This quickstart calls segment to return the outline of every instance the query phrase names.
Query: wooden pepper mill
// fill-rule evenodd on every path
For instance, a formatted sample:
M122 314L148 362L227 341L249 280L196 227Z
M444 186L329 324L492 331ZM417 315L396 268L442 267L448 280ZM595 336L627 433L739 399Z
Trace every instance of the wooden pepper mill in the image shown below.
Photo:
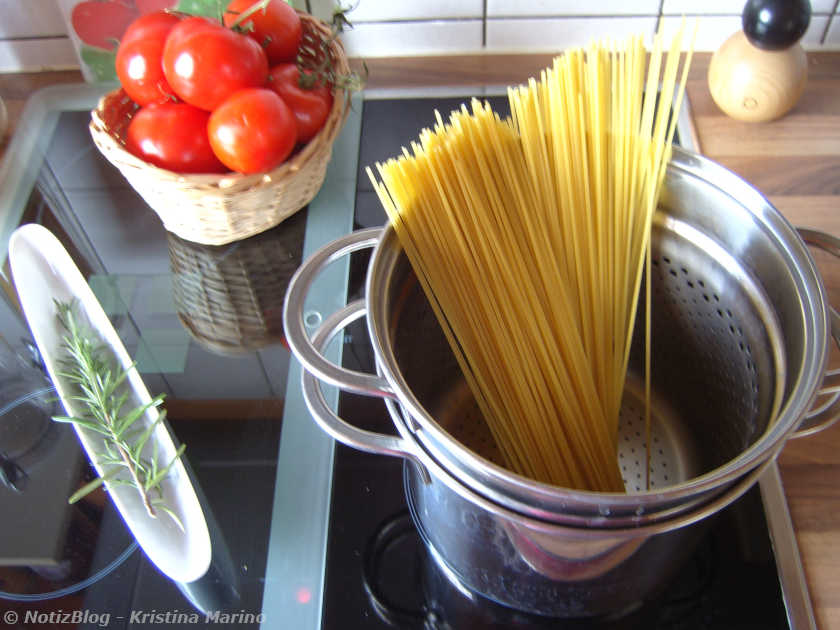
M765 122L781 117L796 104L804 88L807 77L807 57L799 41L810 23L811 9L809 0L748 0L742 13L742 30L730 37L712 57L708 74L708 83L714 102L728 115L736 119L751 122Z

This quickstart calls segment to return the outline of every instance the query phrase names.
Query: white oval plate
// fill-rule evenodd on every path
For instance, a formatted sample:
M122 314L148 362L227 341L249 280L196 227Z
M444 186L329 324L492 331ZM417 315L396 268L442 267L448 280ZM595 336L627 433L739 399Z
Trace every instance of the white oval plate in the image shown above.
M55 301L66 302L75 301L118 364L129 371L127 381L131 392L125 408L130 409L150 401L151 397L124 346L89 286L63 246L49 230L37 224L28 224L18 228L12 235L9 245L9 257L13 278L25 316L50 376L69 415L84 415L79 403L71 399L72 391L66 379L57 375L59 359L63 356L63 329L58 320ZM136 489L124 485L105 483L112 500L147 556L165 575L178 582L194 581L206 573L211 561L211 543L205 517L183 463L178 460L160 486L167 507L175 513L183 525L183 531L166 512L158 511L157 517L149 517ZM160 465L168 463L177 451L165 422L160 422L145 447L150 452L156 440ZM102 452L103 437L98 434L73 424L79 439L91 461L95 463L95 454ZM142 421L153 423L160 413L152 406ZM99 475L103 474L102 468L94 463Z

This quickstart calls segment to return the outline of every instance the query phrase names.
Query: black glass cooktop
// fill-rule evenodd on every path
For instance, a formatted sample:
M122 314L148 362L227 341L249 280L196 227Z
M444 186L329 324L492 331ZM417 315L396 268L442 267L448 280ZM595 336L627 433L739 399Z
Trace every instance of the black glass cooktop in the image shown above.
M452 582L429 555L411 521L405 499L402 461L337 445L316 427L300 399L300 367L283 344L280 305L286 281L300 262L320 246L356 228L383 225L385 218L363 168L392 155L433 120L435 108L444 114L464 101L469 91L449 90L436 95L371 91L356 100L334 153L323 189L307 210L262 235L223 247L197 247L171 236L117 171L98 154L86 130L90 112L104 88L73 85L46 92L26 112L0 173L0 220L4 246L16 224L37 221L59 234L95 290L151 390L168 394L172 432L187 445L186 457L203 503L213 541L213 565L206 576L191 584L174 584L147 561L102 491L75 508L66 507L66 491L90 479L90 470L71 431L46 430L50 396L27 344L28 332L8 299L0 307L0 334L27 364L30 392L3 401L2 419L27 417L35 432L0 432L4 484L0 486L0 505L4 510L0 564L0 616L11 627L64 627L63 621L82 628L204 627L357 630L388 628L748 628L804 630L814 627L778 475L772 475L716 518L690 560L665 590L614 619L562 620L532 617L490 602ZM319 291L318 312L331 312L359 294L366 267L366 253L358 253ZM393 430L383 402L377 399L342 394L334 398L341 416L364 428L387 433ZM362 324L349 326L340 349L345 365L371 371L374 359ZM232 300L244 292L257 308L260 326L230 326L213 315L233 308ZM506 106L499 90L484 90L501 112ZM7 297L14 294L10 277L2 276Z
M669 585L627 613L603 619L553 619L518 612L469 591L447 569L439 565L427 549L412 522L403 487L403 462L398 459L366 454L338 444L335 454L323 626L327 630L343 628L493 629L514 628L696 629L715 628L790 629L760 492L756 487L716 517L692 556ZM430 125L434 108L446 113L460 104L463 99L366 101L363 115L359 165L368 165L392 155L422 127ZM382 401L342 393L339 399L339 416L373 432L394 432ZM358 174L354 229L381 225L386 219L365 174ZM362 371L375 369L364 326L356 323L347 330L343 352L345 366ZM350 264L350 296L361 297L367 257L358 253ZM498 112L506 111L506 99L491 99Z

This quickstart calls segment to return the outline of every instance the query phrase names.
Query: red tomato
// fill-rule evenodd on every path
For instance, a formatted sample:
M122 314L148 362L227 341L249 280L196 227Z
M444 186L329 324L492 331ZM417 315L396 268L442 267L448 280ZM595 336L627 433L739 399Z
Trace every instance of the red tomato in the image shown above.
M295 117L298 131L298 142L305 143L312 139L323 126L331 110L333 103L333 97L330 87L319 83L313 88L300 88L300 72L295 63L282 63L270 69L267 86L277 93L291 109Z
M253 88L237 91L211 113L208 125L208 132L210 143L218 158L231 169L243 173L257 173L269 171L287 158L295 146L297 138L294 116L289 108L277 94L270 90L262 88Z
M89 0L76 4L71 13L71 21L74 31L85 44L107 50L114 50L119 39L129 25L138 15L133 3L107 0Z
M265 82L268 70L267 58L262 48L252 39L224 27L219 23L203 17L190 17L180 21L170 32L163 51L163 66L165 77L177 95L186 102L211 111L235 91L245 88L262 86Z
M177 14L171 13L164 10L160 10L142 15L136 18L126 29L120 39L120 44L125 44L138 39L159 38L165 42L166 37L171 30L173 26L179 22L182 18Z
M207 133L208 112L185 103L173 103L155 103L142 108L134 115L127 130L126 147L131 153L144 160L165 169L180 173L222 173L228 171L215 155L210 145Z
M172 29L180 20L178 16L162 11L142 15L130 25L124 34L116 55L115 66L118 79L128 95L136 102L141 105L168 100L175 100L175 94L164 75L162 64L163 51L167 36Z
M252 30L248 31L249 36L265 48L270 64L294 60L297 55L302 37L302 24L297 12L284 0L270 0L267 6L255 12L243 21L242 26L247 28L248 23L252 26ZM256 0L233 0L229 3L223 19L226 26L230 26L238 19L240 15L256 3Z

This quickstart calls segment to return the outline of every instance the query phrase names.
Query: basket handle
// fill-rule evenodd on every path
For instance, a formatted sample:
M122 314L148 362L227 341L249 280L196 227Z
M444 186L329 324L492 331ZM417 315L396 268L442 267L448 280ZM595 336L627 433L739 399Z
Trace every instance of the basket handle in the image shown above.
M321 313L304 313L307 296L315 279L327 265L355 251L376 246L379 241L382 228L373 228L354 232L325 245L302 264L290 280L285 298L283 317L287 341L291 350L307 371L319 379L349 392L379 397L394 397L394 392L387 380L380 376L347 369L333 363L314 345L307 331L307 320L314 318L320 324ZM342 328L365 312L346 313ZM349 321L346 316L353 316Z
M840 368L826 371L814 404L806 414L799 428L791 437L798 438L812 435L828 428L840 420ZM798 228L799 233L805 243L840 258L840 239L821 231L805 228ZM830 333L836 345L840 348L840 315L833 307L828 306L829 314Z

